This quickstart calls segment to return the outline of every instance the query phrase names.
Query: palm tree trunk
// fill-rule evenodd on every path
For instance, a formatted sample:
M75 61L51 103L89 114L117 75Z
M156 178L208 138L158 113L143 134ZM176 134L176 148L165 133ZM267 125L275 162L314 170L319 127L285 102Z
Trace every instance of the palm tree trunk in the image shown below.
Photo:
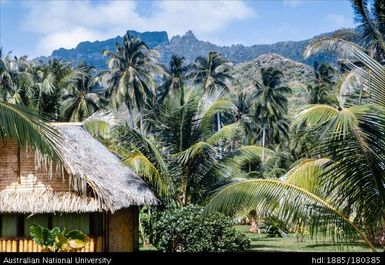
M130 129L134 129L134 118L133 113L131 109L129 109L129 119Z
M218 132L221 128L221 118L220 113L218 113L216 114L217 118L217 130Z
M142 135L144 135L143 120L142 113L140 109L138 115L139 116L140 126L140 131Z
M219 141L219 158L222 159L223 157L224 142L222 141L223 140ZM218 132L221 128L221 118L220 113L218 113L216 114L217 122L217 130Z
M147 243L144 230L144 229L142 225L141 216L139 213L139 229L140 235L142 239L143 246L146 247L147 245Z
M262 136L262 157L261 161L262 159L262 164L264 163L265 155L265 149L266 133L266 126L264 123L263 127Z
M180 89L181 89L180 104L182 107L184 104L184 86L185 85L181 84Z

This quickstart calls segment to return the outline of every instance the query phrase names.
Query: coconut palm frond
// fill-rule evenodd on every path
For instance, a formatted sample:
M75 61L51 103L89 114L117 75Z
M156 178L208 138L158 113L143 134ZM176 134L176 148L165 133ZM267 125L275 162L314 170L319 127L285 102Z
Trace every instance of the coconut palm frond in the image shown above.
M28 146L36 149L45 154L47 154L53 157L58 157L58 148L60 145L60 134L53 128L42 120L27 108L22 106L18 106L0 101L0 139L12 140L17 142L20 146L26 147Z
M106 138L110 135L111 131L114 127L118 125L118 120L116 116L116 113L111 110L99 110L83 121L83 125L88 132L93 136L95 137L99 136L105 138Z
M166 161L158 148L151 140L146 138L141 134L135 130L127 130L126 135L125 135L119 139L120 144L130 144L132 145L147 157L149 158L152 163L156 165L156 168L158 168L164 179L168 181L170 180L170 173Z
M304 58L307 58L318 53L325 51L338 54L341 58L354 58L357 54L362 53L363 48L355 43L351 42L338 38L327 37L325 38L321 38L317 39L308 45L304 50L303 54Z
M360 72L363 76L366 82L365 85L369 91L370 102L385 106L385 67L378 62L366 53L363 48L353 43L339 39L328 38L324 38L315 41L306 48L304 52L305 57L315 54L323 50L331 52L337 52L339 56L348 60L348 66L353 69L360 69L360 67L356 65L351 61L358 60L368 68L366 69L361 69Z
M262 153L264 153L264 156L266 160L274 156L275 152L272 150L258 146L254 145L246 145L248 146L243 146L239 148L231 153L224 159L223 163L224 165L233 169L240 169L249 163L253 164L254 163L260 163L262 158ZM235 176L230 176L233 177Z
M306 109L300 112L295 119L292 126L296 126L301 124L304 123L309 124L307 125L312 126L326 122L331 119L337 115L338 115L339 111L333 107L329 105L320 105L316 104L318 105L313 105Z
M279 180L263 179L256 179L237 182L224 187L213 196L205 208L205 214L217 211L220 211L229 215L234 215L240 211L252 210L256 210L258 215L265 216L274 213L274 215L291 227L307 227L310 231L312 236L316 236L319 234L330 237L334 241L341 243L362 238L368 246L374 251L376 251L369 239L360 230L357 226L350 221L349 217L345 215L337 208L321 198L303 188Z
M158 195L161 197L167 197L169 194L169 186L170 188L169 182L165 181L164 177L161 172L159 172L155 165L142 153L140 151L133 153L131 153L126 157L122 160L123 164L129 167L137 174L143 178L150 183L152 187L156 190Z
M383 172L383 165L385 150L385 109L377 105L361 105L352 107L344 110L337 116L324 125L329 127L330 132L327 138L320 142L318 151L321 156L330 158L330 162L325 165L325 176L329 175L334 177L332 178L323 177L325 180L325 189L331 194L330 199L342 206L347 207L354 205L365 213L366 219L364 220L373 226L376 219L381 218L382 210L385 204L385 180Z
M364 83L364 77L362 73L363 69L359 68L355 69L354 69L347 74L343 79L343 80L339 86L339 102L341 106L342 107L360 103L360 95L362 98L362 93L366 91L368 89L367 88Z
M295 185L305 189L310 192L317 195L325 198L323 190L321 188L320 177L324 172L323 166L331 160L324 158L319 159L304 159L296 163L296 165L289 170L283 178L287 181L287 183Z
M238 122L237 122L229 124L223 127L218 131L209 137L206 141L207 143L212 144L216 144L221 141L228 140L232 139L241 133L245 131L244 130L242 123Z
M216 115L218 113L229 111L235 109L235 107L233 103L232 103L230 99L220 97L210 102L204 102L205 104L204 108L201 111L202 114L200 122L200 126L207 136L212 131L212 127L215 121Z

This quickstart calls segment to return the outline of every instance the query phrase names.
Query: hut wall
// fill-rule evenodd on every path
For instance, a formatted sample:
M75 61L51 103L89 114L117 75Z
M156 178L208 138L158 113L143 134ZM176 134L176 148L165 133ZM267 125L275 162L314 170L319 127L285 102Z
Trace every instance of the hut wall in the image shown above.
M0 190L43 190L47 189L57 191L69 191L70 189L68 174L60 172L56 166L40 165L39 167L36 165L35 152L31 150L20 150L16 143L7 141L0 141L0 186Z
M132 252L138 250L138 207L131 207L116 211L114 214L110 214L108 220L108 252Z

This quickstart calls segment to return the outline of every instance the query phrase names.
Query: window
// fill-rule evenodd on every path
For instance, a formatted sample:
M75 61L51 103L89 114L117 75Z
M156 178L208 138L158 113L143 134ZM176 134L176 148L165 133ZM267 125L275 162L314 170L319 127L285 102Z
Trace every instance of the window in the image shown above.
M71 213L69 214L62 214L52 215L52 227L56 226L61 228L65 228L68 230L72 230L76 229L88 234L90 233L90 219L89 214L75 214Z
M36 214L31 216L27 215L24 215L24 236L30 236L30 228L32 224L40 225L47 228L48 226L49 228L49 214Z
M19 219L17 214L4 214L3 216L2 214L1 227L1 236L4 237L14 237L19 236L19 230L18 232L19 223Z
M33 215L25 214L0 214L0 236L5 237L11 237L30 236L30 228L33 223L51 229L56 226L61 228L65 228L68 230L76 229L90 235L103 235L104 230L103 227L103 213L83 213L79 214L73 213L67 214L37 214Z

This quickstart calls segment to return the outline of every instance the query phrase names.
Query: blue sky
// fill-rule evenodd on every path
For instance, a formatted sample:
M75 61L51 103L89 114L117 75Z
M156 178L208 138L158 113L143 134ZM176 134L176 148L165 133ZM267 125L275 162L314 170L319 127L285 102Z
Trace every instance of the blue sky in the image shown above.
M22 55L26 54L32 57L43 55L49 55L53 50L61 47L68 48L74 48L80 41L91 40L89 41L101 40L121 35L128 29L140 31L157 31L164 30L168 32L170 38L175 35L182 35L188 30L192 30L198 39L212 42L219 45L242 44L246 45L270 43L289 40L303 40L322 33L331 31L344 27L353 27L353 12L349 0L295 0L213 1L137 1L115 0L104 1L86 0L38 0L0 0L0 45L5 53L12 50L14 55Z

